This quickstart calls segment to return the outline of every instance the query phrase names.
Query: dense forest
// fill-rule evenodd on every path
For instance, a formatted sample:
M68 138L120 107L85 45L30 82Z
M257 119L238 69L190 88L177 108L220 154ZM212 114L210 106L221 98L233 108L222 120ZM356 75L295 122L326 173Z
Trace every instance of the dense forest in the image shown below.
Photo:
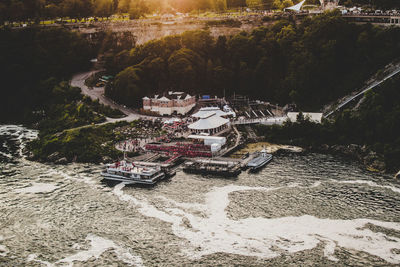
M10 30L6 29L0 30L0 76L2 83L0 91L3 96L0 100L0 122L20 122L30 124L40 122L38 127L50 131L56 131L60 129L86 124L90 122L98 122L102 120L100 113L112 116L119 116L117 112L111 110L82 96L79 88L72 88L66 81L70 79L72 74L90 68L90 59L97 56L99 52L105 53L111 49L116 50L126 48L117 42L118 38L122 35L125 44L132 46L132 36L128 34L99 33L98 39L103 41L94 43L78 33L72 32L59 28L31 28L20 30Z
M122 33L116 34L108 32L98 33L97 39L102 41L93 43L83 35L58 28L31 28L20 30L0 29L0 75L2 83L0 89L2 96L0 100L0 123L23 123L40 130L39 138L28 145L29 149L33 152L31 159L43 159L44 155L48 156L56 152L62 156L74 154L79 156L78 161L88 161L97 160L102 157L98 152L103 150L103 154L114 156L119 155L112 145L100 146L105 137L113 134L107 130L107 126L100 129L80 129L65 131L68 129L105 121L105 117L122 117L122 113L82 95L80 88L72 87L67 83L73 73L90 68L90 59L94 57L99 53L106 53L110 50L117 51L124 49L126 45L132 46L134 39L129 33ZM99 138L91 138L91 131ZM123 45L118 41L124 40ZM69 160L75 159L71 156Z
M4 29L0 31L0 72L2 85L0 90L3 96L0 101L0 121L8 120L14 121L23 117L28 117L32 116L32 111L43 111L53 99L49 98L50 93L53 88L49 87L47 80L52 79L56 80L57 82L69 79L70 75L75 72L89 67L89 59L93 57L93 52L91 47L84 38L81 38L78 34L59 29L27 29L19 31L15 31Z
M143 44L109 57L107 68L110 73L116 76L114 83L106 88L106 95L129 106L140 106L142 97L151 93L165 91L170 89L188 91L192 93L206 93L222 95L242 94L280 104L294 103L304 110L316 110L328 103L360 87L373 73L400 56L400 28L380 28L369 25L357 25L345 22L336 11L311 18L307 18L299 24L285 20L276 22L273 26L258 28L249 33L244 32L230 37L222 36L214 39L207 30L185 32L181 35L170 36Z
M129 13L131 18L134 19L146 14L151 14L155 12L167 13L184 12L196 12L208 10L222 11L242 7L247 7L255 9L282 9L297 3L300 0L2 0L0 3L0 22L7 21L14 21L32 19L36 20L61 17L80 18L87 18L92 16L107 17L119 13ZM400 4L398 0L345 0L340 3L347 6L361 5L372 8L389 9L393 9L400 8ZM319 4L319 0L307 0L307 4Z

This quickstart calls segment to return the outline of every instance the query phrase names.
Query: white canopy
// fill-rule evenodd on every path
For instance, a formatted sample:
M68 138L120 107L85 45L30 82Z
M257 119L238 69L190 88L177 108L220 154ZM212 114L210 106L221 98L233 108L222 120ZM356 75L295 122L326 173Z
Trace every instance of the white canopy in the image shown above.
M217 114L213 114L212 116L200 118L199 120L188 126L189 129L196 130L206 130L215 129L228 123L229 123L229 120L216 115Z
M307 0L304 0L299 3L293 6L286 8L284 9L287 10L300 11L301 9L301 8L305 2Z
M199 118L203 118L211 116L212 114L216 114L218 116L226 116L230 114L223 111L217 107L204 107L199 110L199 111L192 115L192 117Z

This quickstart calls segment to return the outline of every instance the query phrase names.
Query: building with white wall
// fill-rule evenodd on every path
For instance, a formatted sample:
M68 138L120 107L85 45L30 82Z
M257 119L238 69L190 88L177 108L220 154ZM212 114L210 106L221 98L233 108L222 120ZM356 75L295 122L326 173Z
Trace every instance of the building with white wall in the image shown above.
M146 97L143 98L143 109L152 111L161 115L171 115L175 113L183 115L187 114L196 104L196 97L183 92L176 92L170 91L166 94L162 95L156 95L152 98Z

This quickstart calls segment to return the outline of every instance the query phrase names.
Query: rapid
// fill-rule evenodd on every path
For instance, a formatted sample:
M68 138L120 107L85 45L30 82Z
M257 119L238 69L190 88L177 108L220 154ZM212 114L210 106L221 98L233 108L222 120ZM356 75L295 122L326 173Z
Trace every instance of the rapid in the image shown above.
M20 126L0 124L0 266L208 266L213 265L282 266L396 266L400 265L400 184L390 176L369 172L356 162L329 155L309 153L304 154L288 153L276 155L271 163L257 174L242 172L237 179L225 179L186 174L179 170L176 176L151 188L136 187L119 184L112 186L102 183L100 173L103 166L92 164L53 165L29 161L23 157L24 147L28 141L37 137L37 132Z

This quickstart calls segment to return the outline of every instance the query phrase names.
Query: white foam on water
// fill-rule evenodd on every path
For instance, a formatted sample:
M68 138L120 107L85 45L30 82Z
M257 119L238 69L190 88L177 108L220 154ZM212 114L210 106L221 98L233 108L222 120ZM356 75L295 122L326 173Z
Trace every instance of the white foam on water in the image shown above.
M383 233L370 231L365 225L371 224L394 230L400 231L400 223L378 221L366 219L342 220L322 219L307 215L296 217L285 217L269 219L260 217L256 218L250 217L245 219L235 220L229 219L225 210L229 204L229 193L241 191L271 191L298 186L304 188L295 184L283 187L270 188L241 186L231 185L214 189L206 195L207 217L200 217L186 211L185 208L189 207L193 209L197 205L178 204L176 209L170 207L160 210L145 201L139 200L134 197L123 192L124 184L118 184L113 191L121 200L129 202L139 207L139 211L146 216L154 217L171 224L172 230L176 236L186 239L192 245L184 249L187 255L195 258L214 253L223 252L263 258L271 258L280 256L283 252L294 253L315 248L321 244L324 248L324 256L333 262L338 260L334 255L336 247L365 252L383 259L390 263L400 264L400 256L392 250L400 248L400 239L394 236L389 236ZM319 186L319 181L309 187Z
M26 146L26 141L24 140L33 140L37 138L38 136L38 131L25 128L25 127L18 125L0 125L0 135L8 135L14 137L17 141L18 139L19 149L19 154L22 158L23 154L23 150Z
M163 196L155 196L158 198L164 201L172 204L177 207L179 207L185 209L193 209L197 211L205 211L207 210L207 206L203 204L195 203L183 203L177 202L173 200L167 198Z
M372 181L366 180L348 180L342 181L334 180L332 179L331 181L342 184L365 184L371 187L375 187L388 189L396 193L400 193L400 188L394 187L396 186L380 185Z
M99 186L98 181L86 176L81 176L74 174L69 173L65 171L59 170L52 168L46 173L46 174L50 176L54 175L63 177L63 178L67 180L71 180L79 182L83 182L93 187L93 188L97 188Z
M122 189L126 185L123 183L118 183L114 188L113 192L120 200L128 202L134 205L139 206L139 211L145 216L157 218L166 222L174 223L179 222L180 222L181 218L177 216L169 214L165 212L160 210L144 201L140 201L135 198L134 197L124 193Z
M42 261L37 259L37 255L33 254L30 254L27 259L28 262L35 261L43 264L49 267L58 266L65 266L72 267L74 264L74 262L83 262L87 261L93 257L97 259L106 251L113 250L117 256L119 260L130 266L137 266L139 267L144 266L143 263L142 258L139 256L132 255L130 251L117 245L112 241L95 235L90 233L86 238L87 241L90 241L90 248L87 250L83 250L75 254L71 255L59 260L55 263L51 263L46 261ZM80 247L80 244L76 244L72 247Z
M9 251L7 247L3 245L0 245L0 256L5 256L7 255ZM4 237L0 235L0 241L3 241L4 239Z
M320 240L325 242L324 251L324 256L327 258L332 261L337 262L340 260L334 256L336 245L336 243L334 241L325 239L322 239Z
M81 251L76 254L66 257L56 262L59 263L67 263L67 266L73 266L73 262L76 261L83 262L88 260L93 257L98 258L105 252L108 250L113 249L119 259L125 263L132 266L143 266L143 263L141 257L132 255L128 250L121 247L115 244L114 242L92 234L89 234L86 238L90 243L91 248L88 250Z
M6 154L8 153L2 152L0 150L0 154L8 158L12 158L12 155L10 154Z
M55 265L49 262L45 261L43 261L36 258L39 257L35 254L29 254L26 261L28 262L32 262L32 261L40 263L48 267L54 267Z
M53 184L43 183L32 183L32 185L31 186L15 189L15 192L20 193L46 193L51 192L57 189L59 187Z

